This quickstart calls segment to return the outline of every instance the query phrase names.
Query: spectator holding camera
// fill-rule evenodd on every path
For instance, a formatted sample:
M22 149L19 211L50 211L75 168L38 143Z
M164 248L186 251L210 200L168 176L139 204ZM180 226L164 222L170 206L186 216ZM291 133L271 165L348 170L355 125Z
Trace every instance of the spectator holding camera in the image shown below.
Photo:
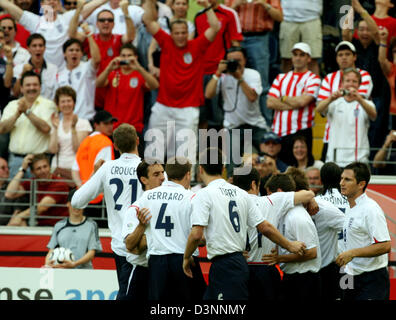
M127 43L122 46L120 56L113 59L97 79L96 86L106 88L104 109L110 112L118 121L115 125L115 127L122 123L129 123L135 127L140 141L139 148L139 154L143 157L144 147L143 131L144 125L144 96L145 92L158 88L159 84L156 78L143 68L138 61L137 50L132 44Z
M352 161L368 162L369 152L370 154L368 136L369 120L375 120L377 113L374 103L364 98L359 92L359 88L361 84L361 75L358 69L351 68L343 71L342 84L342 88L331 94L329 98L321 101L317 106L317 112L328 115L332 128L330 132L328 149L326 161L332 161L343 167Z
M262 86L260 74L255 70L246 67L246 50L241 47L232 47L227 50L226 60L221 60L219 64L216 72L206 86L205 91L205 97L209 99L213 97L221 90L224 103L223 105L224 115L223 127L230 132L230 155L231 153L230 165L227 169L228 175L232 175L232 169L236 162L234 158L233 147L239 146L239 157L245 152L242 147L246 138L243 130L248 129L252 129L252 142L254 147L259 150L260 141L265 132L270 131L263 116L260 111L259 102L259 98L262 91ZM239 130L239 141L233 141L233 130Z

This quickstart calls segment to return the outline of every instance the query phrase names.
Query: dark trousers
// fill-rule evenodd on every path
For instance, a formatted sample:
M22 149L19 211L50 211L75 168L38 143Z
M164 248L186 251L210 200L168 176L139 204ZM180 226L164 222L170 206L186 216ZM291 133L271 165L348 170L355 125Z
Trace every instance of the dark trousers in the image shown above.
M281 278L280 274L278 270L275 266L260 264L255 265L249 264L249 301L275 301L279 300L280 290Z
M129 280L128 289L126 295L126 300L137 301L148 301L148 268L143 266L133 265Z
M209 284L204 296L204 300L248 300L249 294L248 288L249 274L249 269L246 261L241 252L226 254L221 256L217 256L210 261L212 262L209 273Z
M353 276L352 289L348 288L342 290L343 300L351 301L360 300L389 300L390 289L390 285L389 274L386 267L380 269L369 272L365 272L359 275Z
M117 277L119 285L119 289L118 294L116 299L119 300L127 300L128 281L133 267L128 261L127 263L126 257L122 256L120 256L114 253L114 257L116 265Z
M309 301L317 301L321 300L320 294L321 290L321 281L319 273L309 272L299 273L288 274L284 273L283 279L281 283L281 295L283 300L290 301L306 302Z
M328 265L320 270L319 272L321 279L321 296L323 301L333 301L341 298L340 279L340 267L333 262Z

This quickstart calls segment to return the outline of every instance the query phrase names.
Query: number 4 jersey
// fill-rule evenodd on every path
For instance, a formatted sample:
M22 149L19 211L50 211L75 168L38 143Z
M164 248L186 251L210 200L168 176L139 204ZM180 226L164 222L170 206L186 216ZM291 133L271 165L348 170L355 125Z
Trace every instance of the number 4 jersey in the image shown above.
M247 192L227 182L223 179L217 179L208 184L206 187L198 191L192 200L192 225L196 225L205 226L205 232L208 260L216 256L237 252L242 252L246 248L247 227L255 227L259 224L264 221L264 218Z
M182 185L169 181L165 181L161 186L147 191L127 210L125 217L123 231L122 233L124 238L129 234L133 232L139 222L136 218L137 210L145 208L149 209L151 218L145 231L147 242L147 258L151 255L183 254L186 246L188 236L191 229L191 198L194 193L186 189Z
M136 169L141 160L137 155L124 153L118 159L105 162L90 179L77 190L72 199L72 206L76 208L84 208L90 200L95 198L99 194L103 192L106 205L106 209L108 218L108 226L111 232L112 237L111 248L117 255L126 256L127 252L121 235L124 216L126 209L142 195L143 191L137 176Z

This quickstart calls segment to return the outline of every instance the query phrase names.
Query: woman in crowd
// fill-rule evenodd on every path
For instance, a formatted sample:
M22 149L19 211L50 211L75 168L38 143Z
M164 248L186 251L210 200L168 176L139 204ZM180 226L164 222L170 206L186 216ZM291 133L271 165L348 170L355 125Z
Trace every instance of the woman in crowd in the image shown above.
M297 136L294 138L293 145L293 151L292 149L293 156L292 163L293 167L295 167L304 171L309 167L313 166L319 169L323 166L323 162L319 160L315 160L312 154L308 153L308 149L306 139L304 136Z

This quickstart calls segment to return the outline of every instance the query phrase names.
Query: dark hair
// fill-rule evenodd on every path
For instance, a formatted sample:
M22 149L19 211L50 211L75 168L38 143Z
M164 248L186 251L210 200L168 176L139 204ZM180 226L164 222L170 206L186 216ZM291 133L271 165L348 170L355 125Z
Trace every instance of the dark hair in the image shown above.
M41 79L40 75L39 75L35 72L31 70L32 71L26 71L26 72L22 74L20 82L21 86L23 86L24 80L25 78L30 77L37 77L39 81L39 82L41 86Z
M12 21L15 31L17 31L17 24L15 19L10 16L5 16L7 17L2 17L4 18L0 19L0 22L4 20L8 20Z
M349 164L344 168L344 172L346 170L352 170L354 173L357 183L360 183L361 181L365 181L366 183L363 189L363 193L365 191L369 183L371 176L370 170L367 164L360 162L354 162Z
M272 193L277 192L278 189L280 189L284 192L295 191L296 189L296 185L293 179L290 175L283 173L279 173L277 174L273 174L268 180L265 184L264 188L269 189Z
M206 173L211 176L220 175L223 173L224 165L225 161L224 160L225 157L220 148L210 147L201 152L199 156L199 164Z
M307 147L307 154L308 160L307 167L309 167L313 165L315 161L314 156L313 158L312 152L309 152L308 147L307 139L305 136L301 135L296 135L298 136L293 137L292 142L292 150L294 147L294 143L295 145L296 141L301 141L305 143ZM298 167L298 163L292 151L292 158L291 165L294 167Z
M26 43L29 48L30 44L34 41L32 40L41 39L43 42L45 47L46 43L46 41L44 37L40 34L38 33L34 33L32 34L27 38Z
M74 188L70 190L67 197L67 202L71 202L72 198L74 194L77 190L77 188Z
M60 96L63 95L70 96L73 100L75 104L76 100L76 92L72 87L68 86L63 86L61 87L60 87L56 90L54 100L55 104L58 105Z
M177 19L175 20L174 20L169 23L169 28L171 32L172 30L174 25L177 24L184 24L186 27L188 31L188 24L186 20L184 19Z
M336 163L332 162L327 162L321 167L320 174L321 179L323 186L321 192L321 194L325 194L327 191L331 192L331 189L336 188L340 191L340 183L342 171L342 168L337 165Z
M148 170L149 166L156 164L162 164L159 160L153 159L143 159L139 164L136 170L137 175L138 179L142 186L143 190L145 190L145 186L143 182L141 180L142 177L148 178Z
M307 178L304 172L301 170L297 168L293 167L288 167L288 168L285 172L285 174L290 175L293 179L295 183L296 187L296 191L305 190L309 190L309 183Z
M96 17L97 17L98 20L99 16L99 15L105 12L106 12L110 13L113 17L114 19L114 13L111 11L107 9L104 9L99 12L98 13Z
M246 49L240 46L231 46L226 52L226 57L229 53L236 52L241 52L246 60L247 58L247 53Z
M260 180L260 175L258 171L254 167L250 170L249 174L243 175L233 175L233 179L232 177L233 184L246 191L248 191L251 189L251 185L253 181L255 182L257 186L259 186Z
M114 130L113 134L113 138L115 146L118 148L121 153L129 152L133 151L136 147L138 138L136 130L134 126L130 124L126 123L122 123Z
M63 45L63 53L65 53L68 47L74 44L78 44L82 52L83 52L83 47L81 41L77 40L79 39L73 38L71 38L67 40Z
M170 159L169 159L165 166L165 170L167 174L169 180L182 180L188 172L190 172L192 166L190 162L187 158L181 157L174 157Z
M122 45L120 49L120 53L123 49L129 49L133 51L136 56L138 55L138 51L136 47L131 43L126 43Z
M37 162L42 160L46 160L48 163L49 165L50 163L50 161L47 155L43 153L39 153L41 154L35 154L32 159L31 163L29 165L31 170L33 171L34 165Z

